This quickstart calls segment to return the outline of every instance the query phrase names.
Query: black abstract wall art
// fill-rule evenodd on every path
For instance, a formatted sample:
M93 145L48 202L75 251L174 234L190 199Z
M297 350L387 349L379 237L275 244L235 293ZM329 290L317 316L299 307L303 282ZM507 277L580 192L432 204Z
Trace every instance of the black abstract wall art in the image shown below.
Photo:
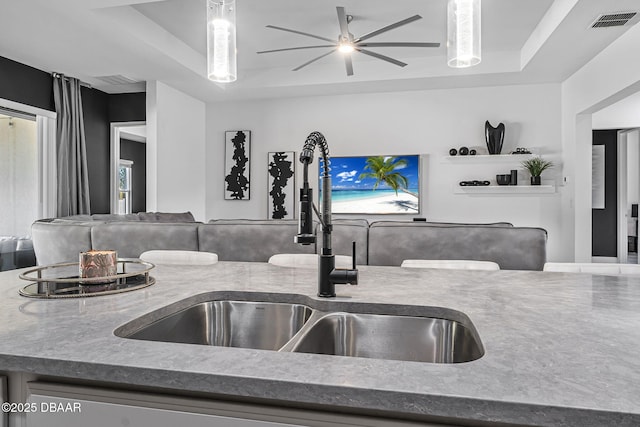
M268 213L270 219L288 219L295 218L295 152L268 152L268 166L269 180Z
M225 200L250 200L250 155L251 131L226 131L225 136Z

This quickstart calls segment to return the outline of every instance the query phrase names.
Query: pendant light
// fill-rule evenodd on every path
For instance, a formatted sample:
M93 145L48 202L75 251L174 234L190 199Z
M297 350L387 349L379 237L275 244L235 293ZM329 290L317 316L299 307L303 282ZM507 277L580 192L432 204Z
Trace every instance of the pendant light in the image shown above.
M237 78L236 32L236 19L235 0L207 0L207 75L210 80L223 83L234 82Z
M447 13L448 21L448 39L447 43L448 51L448 66L456 68L462 68L474 66L481 62L481 0L449 0Z

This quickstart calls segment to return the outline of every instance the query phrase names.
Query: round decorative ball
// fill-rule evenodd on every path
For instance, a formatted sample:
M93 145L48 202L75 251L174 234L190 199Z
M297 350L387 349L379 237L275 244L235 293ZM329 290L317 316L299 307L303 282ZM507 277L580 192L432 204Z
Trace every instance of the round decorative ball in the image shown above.
M455 148L451 148L449 151L449 153L452 157L453 156L457 155L458 152L457 151Z
M460 155L467 155L469 154L469 150L468 148L463 146L459 150Z
M476 150L474 149L470 149L469 151L469 155L476 155Z

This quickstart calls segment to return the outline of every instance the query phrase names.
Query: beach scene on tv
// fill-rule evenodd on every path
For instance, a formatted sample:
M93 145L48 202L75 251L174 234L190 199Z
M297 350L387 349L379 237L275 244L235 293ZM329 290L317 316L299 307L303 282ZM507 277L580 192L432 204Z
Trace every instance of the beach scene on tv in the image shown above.
M403 155L401 156L377 156L331 157L332 201L332 212L350 214L419 214L419 155Z

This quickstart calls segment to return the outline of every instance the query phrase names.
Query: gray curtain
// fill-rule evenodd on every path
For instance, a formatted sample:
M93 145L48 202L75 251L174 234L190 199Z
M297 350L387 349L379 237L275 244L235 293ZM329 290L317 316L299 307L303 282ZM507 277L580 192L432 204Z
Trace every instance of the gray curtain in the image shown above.
M84 126L80 83L78 79L66 77L55 73L53 80L53 87L55 107L57 114L57 165L58 169L57 196L57 217L81 214L90 214L89 188Z

